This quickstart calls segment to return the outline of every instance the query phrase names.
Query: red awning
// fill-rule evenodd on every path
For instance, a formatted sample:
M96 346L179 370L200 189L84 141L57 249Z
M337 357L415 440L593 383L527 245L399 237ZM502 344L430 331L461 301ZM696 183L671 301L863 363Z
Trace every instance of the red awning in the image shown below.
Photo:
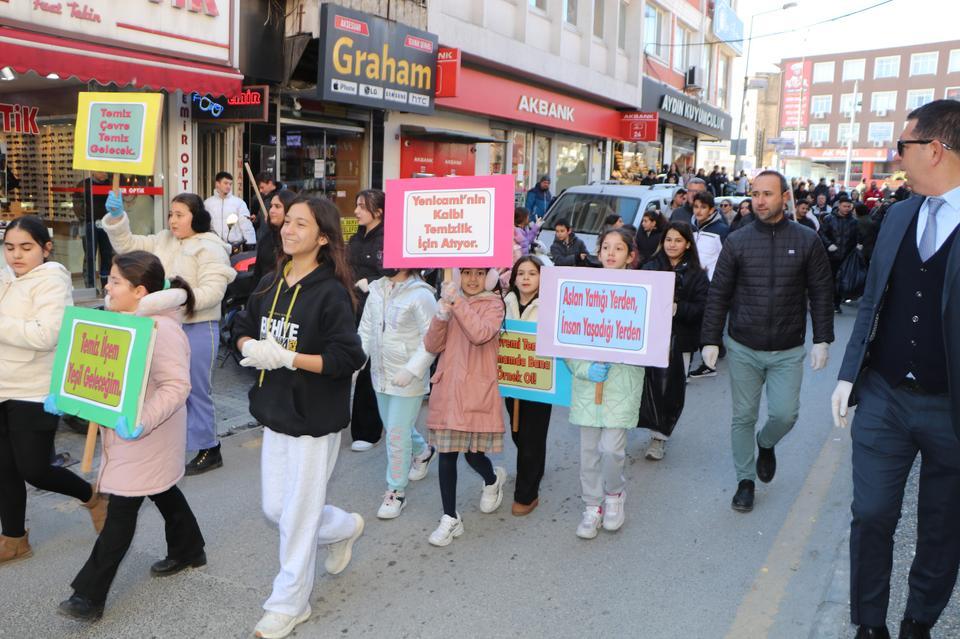
M85 82L93 80L102 85L111 84L156 90L192 92L215 95L230 95L241 91L243 75L227 67L191 62L164 56L131 51L10 28L0 28L0 67L8 66L20 73L31 71L43 76L54 73L65 79L73 77Z

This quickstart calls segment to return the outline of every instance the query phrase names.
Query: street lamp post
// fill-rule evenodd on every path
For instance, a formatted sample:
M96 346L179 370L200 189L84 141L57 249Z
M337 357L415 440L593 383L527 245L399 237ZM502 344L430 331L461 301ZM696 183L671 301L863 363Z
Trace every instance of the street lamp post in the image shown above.
M751 15L750 23L747 40L743 88L741 99L739 121L736 134L736 151L734 165L734 176L738 176L741 169L741 139L746 140L743 136L743 125L746 95L748 89L749 77L749 66L753 26L756 17L773 13L793 8L797 6L798 2L787 2L780 7Z

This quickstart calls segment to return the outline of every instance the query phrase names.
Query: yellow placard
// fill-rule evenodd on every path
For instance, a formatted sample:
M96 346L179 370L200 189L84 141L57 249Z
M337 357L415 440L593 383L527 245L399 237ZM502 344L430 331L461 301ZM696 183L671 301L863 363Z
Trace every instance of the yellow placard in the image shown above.
M163 101L163 95L159 93L122 93L84 92L78 94L78 102L73 164L73 169L144 175L153 175Z

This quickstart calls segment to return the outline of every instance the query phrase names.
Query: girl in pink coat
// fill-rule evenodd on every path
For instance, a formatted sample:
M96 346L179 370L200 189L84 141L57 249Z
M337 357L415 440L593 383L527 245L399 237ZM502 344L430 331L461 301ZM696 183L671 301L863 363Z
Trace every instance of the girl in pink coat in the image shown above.
M106 597L117 570L134 536L139 509L145 496L154 502L165 520L167 558L152 565L151 572L154 576L172 575L186 568L205 565L204 541L195 517L177 484L184 474L183 454L186 437L186 400L190 393L190 347L180 321L193 312L194 298L190 286L179 276L167 281L160 260L151 253L136 251L115 256L106 289L108 310L154 318L156 325L156 337L139 424L118 423L115 429L100 428L103 450L98 481L99 489L110 496L106 522L89 558L72 583L74 595L60 604L60 613L69 617L91 621L101 618Z
M429 536L429 544L445 547L464 530L461 518L456 509L457 464L459 453L463 452L468 463L484 480L480 504L480 512L493 513L501 504L506 471L501 467L494 468L485 452L502 452L504 423L498 385L497 362L499 332L505 315L505 308L501 296L493 291L498 286L498 272L494 269L454 269L454 281L444 283L439 307L424 338L426 351L439 355L429 406L427 425L430 430L430 443L439 451L439 481L444 514L437 529Z

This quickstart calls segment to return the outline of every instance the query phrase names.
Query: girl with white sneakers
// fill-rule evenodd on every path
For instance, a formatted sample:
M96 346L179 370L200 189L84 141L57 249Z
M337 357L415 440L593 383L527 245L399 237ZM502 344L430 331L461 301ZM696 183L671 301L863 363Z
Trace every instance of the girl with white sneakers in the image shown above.
M417 271L384 269L385 276L372 282L358 329L364 349L370 359L369 369L380 415L387 434L387 491L376 516L381 519L397 518L406 504L405 488L410 480L417 481L426 476L429 465L436 456L436 449L427 444L416 428L416 421L429 385L429 369L436 356L426 351L423 341L437 307L434 289L422 280Z
M498 385L497 357L499 332L505 315L504 304L499 293L493 292L499 283L497 269L467 268L454 271L454 281L444 283L439 308L424 339L426 350L439 356L430 399L427 423L430 430L430 442L439 452L439 475L443 514L439 526L429 537L429 544L444 547L465 531L456 506L457 465L459 453L463 452L468 463L484 480L480 504L480 512L493 513L501 504L506 471L501 467L494 468L486 453L502 452L504 424Z
M596 538L600 526L609 531L617 531L624 522L625 479L623 473L628 429L636 427L642 394L644 375L644 367L621 364L614 364L565 359L573 375L570 422L581 427L581 468L580 473L582 497L585 504L585 510L576 532L577 536L586 539ZM636 247L633 235L621 229L609 229L599 239L599 257L603 268L625 269L631 263L636 253ZM603 383L602 404L595 404L596 383Z
M266 612L254 630L261 639L281 639L309 617L318 545L327 545L326 572L340 574L351 560L353 544L363 532L364 522L359 514L347 512L327 503L327 488L339 452L341 432L350 421L350 392L352 373L362 367L365 357L355 327L353 282L344 249L339 212L326 198L299 198L288 208L280 236L286 257L273 277L264 277L237 322L238 348L243 356L240 364L262 370L250 393L250 413L264 426L261 460L263 510L268 519L278 524L280 570L274 580L272 594L263 607Z

